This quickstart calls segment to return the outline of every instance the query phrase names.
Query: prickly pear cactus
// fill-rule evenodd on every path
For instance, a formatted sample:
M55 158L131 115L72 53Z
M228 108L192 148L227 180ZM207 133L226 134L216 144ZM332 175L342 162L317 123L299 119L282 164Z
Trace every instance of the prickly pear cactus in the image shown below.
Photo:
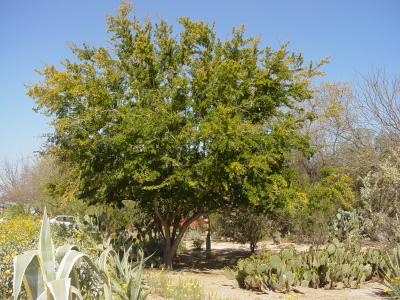
M310 247L308 251L297 253L294 248L285 248L279 253L266 252L261 255L251 257L251 258L240 260L237 265L236 277L241 287L266 291L271 290L285 293L290 291L292 287L300 285L304 287L323 288L359 288L363 282L369 280L385 267L381 252L375 249L369 249L362 251L360 245L353 245L349 243L342 243L335 239L332 243L323 248L316 248Z

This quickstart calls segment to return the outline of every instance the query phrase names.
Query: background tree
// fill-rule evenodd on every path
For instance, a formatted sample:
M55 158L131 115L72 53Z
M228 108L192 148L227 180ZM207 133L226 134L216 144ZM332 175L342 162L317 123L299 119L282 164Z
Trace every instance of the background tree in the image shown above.
M380 134L386 134L388 138L391 138L395 143L399 144L400 130L400 75L389 76L384 69L375 69L361 79L358 85L358 97L362 106L365 120L368 125Z
M285 44L276 51L268 47L260 48L258 39L245 37L243 28L233 30L232 38L224 41L216 37L213 27L201 22L193 22L186 18L178 19L183 29L177 36L170 25L163 21L155 25L148 21L141 24L135 17L129 18L130 7L123 3L118 15L108 18L108 30L111 34L111 48L72 47L77 61L63 61L63 71L47 65L41 73L44 81L29 88L28 94L36 99L37 109L52 118L54 130L49 140L49 151L79 171L79 186L78 197L93 203L121 204L123 200L135 200L144 211L154 216L159 231L163 238L163 255L165 265L170 267L178 245L190 223L206 213L225 206L250 205L267 212L286 204L281 191L289 188L285 172L289 168L287 159L293 149L308 151L308 138L298 132L304 120L295 116L300 102L312 96L311 79L321 73L316 69L322 64L303 66L303 56L288 52Z
M300 153L296 153L293 158L294 167L302 174L314 181L320 180L322 176L321 172L324 168L334 166L340 166L346 172L352 175L355 181L359 176L367 174L372 166L376 164L378 157L375 148L375 141L376 135L372 128L365 126L364 115L355 94L353 87L348 83L333 82L335 83L322 83L314 94L313 98L306 100L303 104L304 114L310 114L314 117L305 123L303 131L310 136L312 146L315 150L314 154L310 159L306 158Z

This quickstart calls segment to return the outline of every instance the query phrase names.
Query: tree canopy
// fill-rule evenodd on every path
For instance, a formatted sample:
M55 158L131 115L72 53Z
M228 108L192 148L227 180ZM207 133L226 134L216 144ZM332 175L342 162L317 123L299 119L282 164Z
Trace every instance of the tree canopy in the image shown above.
M164 21L154 24L150 21L140 22L131 12L129 5L123 3L117 15L108 18L108 30L110 34L110 45L106 47L76 46L71 48L77 59L63 61L61 70L50 65L39 71L44 80L28 88L28 94L36 100L36 109L50 117L54 128L48 139L48 151L79 169L79 197L93 203L119 204L124 200L133 200L158 220L159 229L164 239L164 260L169 266L177 246L189 224L203 214L225 206L248 205L267 213L286 204L285 191L291 187L286 175L289 169L287 158L294 148L310 154L308 137L298 131L304 120L297 111L301 102L312 97L311 79L320 74L319 68L322 63L305 65L302 55L290 52L285 44L275 51L269 47L261 47L259 39L245 36L244 27L233 29L232 36L226 40L218 38L213 26L202 22L194 22L187 18L180 18L181 31L177 33Z

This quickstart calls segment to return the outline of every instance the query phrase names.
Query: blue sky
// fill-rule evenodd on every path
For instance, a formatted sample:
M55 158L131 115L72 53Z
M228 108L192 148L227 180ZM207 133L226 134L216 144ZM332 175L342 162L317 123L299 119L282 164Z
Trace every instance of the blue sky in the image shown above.
M175 25L178 16L189 16L195 20L216 21L216 30L221 38L228 37L232 27L245 24L248 34L261 36L263 44L275 46L282 42L289 41L291 50L303 52L307 60L317 60L326 56L331 56L332 62L323 69L327 72L326 80L346 81L351 80L358 74L364 74L374 67L385 67L389 73L400 73L400 0L394 0L319 0L248 0L244 1L230 0L138 0L134 2L137 15L141 18L149 18L156 21L162 18ZM39 69L45 64L57 64L66 57L71 57L68 47L69 42L81 43L86 42L93 45L102 45L107 43L105 17L116 10L119 4L117 0L0 0L0 160L6 158L13 159L20 155L31 156L33 152L39 150L44 140L41 136L50 130L46 118L32 111L33 100L26 96L24 85L33 83L39 80L33 69Z

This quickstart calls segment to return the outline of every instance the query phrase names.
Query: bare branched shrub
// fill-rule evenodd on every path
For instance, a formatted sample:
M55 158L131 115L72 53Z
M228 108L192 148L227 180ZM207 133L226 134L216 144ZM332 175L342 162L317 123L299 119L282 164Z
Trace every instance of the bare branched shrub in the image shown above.
M0 202L21 203L27 203L32 204L37 201L42 200L48 195L48 187L54 179L59 177L60 169L57 163L50 157L43 157L39 160L23 157L22 157L13 161L11 160L4 160L0 165Z
M4 160L0 165L0 202L21 202L26 203L31 201L32 192L34 188L30 183L33 173L33 167L31 162L26 158L22 157L19 159L14 161L8 160Z
M399 141L400 133L400 75L388 76L384 69L376 69L364 77L360 85L358 97L359 101L362 106L365 120L368 121L371 127L396 139L396 143Z

